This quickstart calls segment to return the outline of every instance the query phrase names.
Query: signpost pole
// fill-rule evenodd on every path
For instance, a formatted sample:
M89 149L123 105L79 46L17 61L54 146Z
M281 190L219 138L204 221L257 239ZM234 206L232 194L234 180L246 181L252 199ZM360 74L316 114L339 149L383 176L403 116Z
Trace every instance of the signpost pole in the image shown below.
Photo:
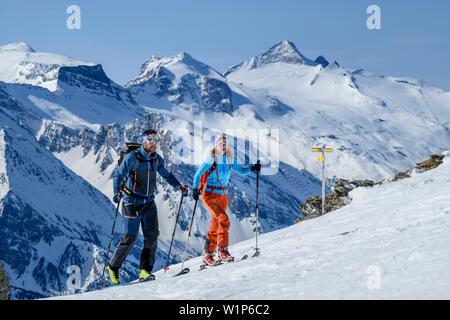
M311 148L311 152L315 152L323 154L318 158L318 162L322 162L322 206L321 215L325 215L325 188L326 184L325 169L325 152L330 153L334 151L332 148L328 148L327 149L325 145L323 147L319 148L320 147L315 147Z
M322 165L322 213L320 214L324 215L325 213L325 187L326 183L325 172L325 144L322 149L322 158L323 156Z

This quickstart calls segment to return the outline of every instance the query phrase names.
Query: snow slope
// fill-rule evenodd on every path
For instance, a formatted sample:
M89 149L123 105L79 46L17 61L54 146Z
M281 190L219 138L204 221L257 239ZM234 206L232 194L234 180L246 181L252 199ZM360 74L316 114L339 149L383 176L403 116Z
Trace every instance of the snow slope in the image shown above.
M450 152L445 152L444 163L437 168L423 173L415 172L410 178L369 188L357 188L351 192L352 202L347 206L324 216L297 224L284 229L261 235L260 240L261 256L236 263L232 263L201 271L196 271L200 263L199 257L185 263L192 271L181 277L170 277L180 269L180 265L172 266L165 276L161 271L155 273L158 281L57 298L64 299L214 299L222 300L233 299L450 299L450 252L448 248L450 237ZM231 252L238 256L252 252L254 239L231 246Z

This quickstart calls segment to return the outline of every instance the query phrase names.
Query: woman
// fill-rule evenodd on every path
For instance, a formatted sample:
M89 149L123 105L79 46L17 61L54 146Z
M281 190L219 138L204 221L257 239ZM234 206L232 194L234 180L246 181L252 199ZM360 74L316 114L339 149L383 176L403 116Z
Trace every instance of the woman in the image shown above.
M226 261L231 261L234 259L230 254L228 250L230 221L226 212L228 205L228 183L231 172L231 169L245 175L253 171L260 171L261 167L259 163L251 166L242 166L233 159L233 152L227 145L226 137L222 135L217 141L209 157L204 161L195 174L193 184L193 198L197 201L201 192L202 196L202 202L212 214L211 223L204 249L203 260L203 265L210 265L215 264L214 253L217 246L219 260Z

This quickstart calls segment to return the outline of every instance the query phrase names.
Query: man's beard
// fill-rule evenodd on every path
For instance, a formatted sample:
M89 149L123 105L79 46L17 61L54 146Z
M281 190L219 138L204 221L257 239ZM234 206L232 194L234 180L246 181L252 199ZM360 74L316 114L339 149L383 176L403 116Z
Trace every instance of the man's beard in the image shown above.
M144 150L149 153L152 153L157 149L152 146L147 147L147 149L144 145Z

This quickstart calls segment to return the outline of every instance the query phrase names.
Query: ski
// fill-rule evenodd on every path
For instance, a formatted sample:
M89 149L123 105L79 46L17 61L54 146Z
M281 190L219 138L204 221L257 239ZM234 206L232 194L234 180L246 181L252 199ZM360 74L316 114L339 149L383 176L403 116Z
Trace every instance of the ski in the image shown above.
M100 290L102 290L115 287L119 287L132 285L136 284L143 283L151 281L155 281L155 278L153 277L149 277L149 278L142 280L134 280L130 282L122 283L115 285L108 285L99 289Z
M173 276L174 277L186 274L191 270L188 268L183 268L179 273Z
M237 259L232 258L232 260L227 261L229 262L238 262L244 260L246 260L248 257L248 255L246 254L244 255L239 259L235 260Z
M203 265L203 264L200 266L199 271L206 269L208 268L206 267L213 267L225 264L225 263L220 260L217 260L215 264L211 265ZM240 258L241 259L235 260L234 258L231 260L225 262L229 263L234 262L238 262L244 260L246 260L248 257L247 253Z

